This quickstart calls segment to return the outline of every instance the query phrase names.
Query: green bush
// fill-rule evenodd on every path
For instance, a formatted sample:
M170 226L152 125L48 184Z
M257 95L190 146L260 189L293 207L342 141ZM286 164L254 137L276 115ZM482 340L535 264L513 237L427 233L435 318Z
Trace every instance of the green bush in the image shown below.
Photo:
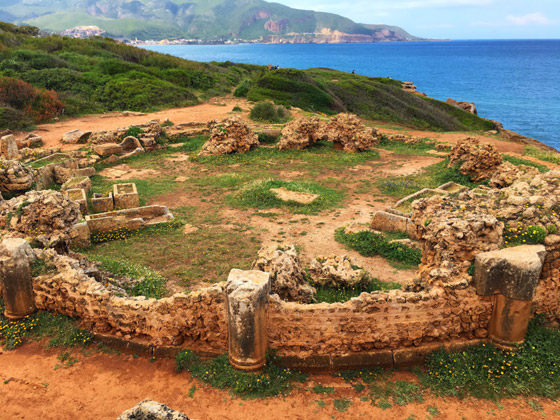
M504 238L504 243L506 247L511 247L528 244L543 244L545 239L548 234L548 230L540 226L532 225L524 227L520 222L518 225L514 227L507 226L504 230L503 236Z
M247 97L248 92L251 88L251 82L247 80L245 80L235 89L234 94L235 97Z
M272 123L283 123L287 121L289 117L288 111L282 106L276 106L270 102L261 102L254 106L251 110L250 115L250 119L256 121Z
M31 117L27 114L23 112L10 107L0 107L0 127L9 129L18 130L24 129L32 125L33 121Z

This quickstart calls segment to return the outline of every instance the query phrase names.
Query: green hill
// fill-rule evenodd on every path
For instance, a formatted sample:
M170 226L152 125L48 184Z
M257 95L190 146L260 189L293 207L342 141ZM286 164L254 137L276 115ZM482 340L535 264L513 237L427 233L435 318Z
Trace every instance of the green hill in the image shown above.
M255 0L66 0L0 0L0 16L11 22L31 24L44 30L59 32L81 25L95 25L115 37L146 39L193 38L206 40L229 39L260 39L273 42L369 42L388 40L395 41L419 40L400 28L381 25L368 25L358 24L339 15L294 9L280 4ZM346 34L343 39L332 31Z
M117 110L149 111L180 106L189 106L214 96L222 96L233 93L253 101L271 100L279 104L332 114L343 111L353 112L363 117L436 130L489 130L493 124L474 115L445 103L402 91L401 82L390 79L365 77L327 69L294 70L288 69L269 71L263 66L230 63L199 63L126 45L109 38L78 39L54 35L41 37L37 28L0 22L0 128L19 128L49 120L63 112L68 116Z

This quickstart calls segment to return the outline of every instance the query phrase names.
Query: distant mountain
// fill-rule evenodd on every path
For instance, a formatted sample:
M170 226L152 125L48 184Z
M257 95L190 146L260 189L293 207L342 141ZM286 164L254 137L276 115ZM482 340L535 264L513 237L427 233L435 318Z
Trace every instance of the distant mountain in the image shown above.
M319 43L409 41L421 40L398 27L383 25L371 25L359 24L336 14L294 9L280 4L256 0L0 0L0 18L11 22L32 24L46 31L59 32L83 25L94 25L106 31L108 35L120 38L156 39L183 38L208 41L237 39L276 43L292 43L315 42Z

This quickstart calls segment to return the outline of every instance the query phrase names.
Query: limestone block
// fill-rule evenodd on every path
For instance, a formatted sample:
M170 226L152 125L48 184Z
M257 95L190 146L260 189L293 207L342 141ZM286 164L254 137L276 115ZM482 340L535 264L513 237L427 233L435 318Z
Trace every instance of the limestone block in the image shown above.
M65 144L73 144L84 143L87 141L91 134L91 132L82 132L82 131L78 129L65 133L63 136L61 142Z
M229 354L230 363L237 369L246 370L257 370L263 367L266 362L265 355L268 344L267 319L267 308L268 298L271 288L270 274L260 271L247 271L232 269L229 275L226 287L226 293L228 320Z
M407 232L407 224L409 219L405 217L383 211L377 211L374 215L371 224L371 229L383 231L394 231Z
M542 245L524 245L516 247L481 253L476 256L475 265L474 283L478 294L483 295L489 295L497 293L512 299L524 300L532 299L540 278L547 249Z
M5 306L5 314L6 318L14 320L21 319L35 311L34 295L31 274L30 263L35 257L33 251L28 243L23 239L17 238L3 239L0 245L0 278Z
M15 159L19 159L20 155L15 137L12 135L8 135L0 138L0 154L6 158L10 160Z
M103 143L105 144L100 144L93 147L94 152L96 153L102 157L107 157L113 155L119 155L123 153L122 147L118 144L114 143Z
M109 212L114 209L114 204L112 191L107 194L102 194L94 193L91 201L94 212L98 213Z
M125 184L114 184L113 188L114 206L117 209L127 209L139 207L139 197L135 183L127 183Z
M80 188L70 189L65 191L65 195L67 196L69 200L76 202L79 204L82 215L88 214L87 196L85 190Z
M64 191L72 189L84 189L87 195L91 189L91 181L89 177L83 176L73 177L66 182L62 185L61 190Z
M139 140L135 137L131 136L127 136L119 145L124 153L128 153L133 151L139 148L142 149L142 146Z
M86 222L81 222L83 223L78 223L73 226L69 231L70 243L72 247L83 248L87 247L91 244L91 240L90 236L91 236L90 230Z

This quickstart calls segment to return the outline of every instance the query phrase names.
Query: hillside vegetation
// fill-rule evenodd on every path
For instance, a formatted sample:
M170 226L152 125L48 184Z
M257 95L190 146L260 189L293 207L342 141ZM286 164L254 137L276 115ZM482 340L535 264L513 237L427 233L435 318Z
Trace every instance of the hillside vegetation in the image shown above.
M486 130L492 127L491 123L445 103L404 92L399 81L390 79L359 76L327 69L294 70L288 69L269 71L263 66L230 63L199 63L122 44L108 38L77 39L57 36L40 36L37 28L0 22L0 128L20 128L47 121L60 114L71 116L117 110L151 111L159 109L192 105L213 96L223 96L232 92L253 101L271 100L279 105L332 114L343 111L353 112L363 117L436 130Z
M402 41L419 40L400 28L381 25L363 25L338 15L290 8L284 5L258 0L143 0L139 1L115 0L108 2L104 0L36 0L31 3L25 0L0 1L0 18L12 22L22 22L34 25L46 30L59 32L80 25L95 25L106 31L108 35L135 39L194 38L206 40L233 39L255 39L292 34L310 40L324 29L350 34L370 36L372 40L398 40Z

